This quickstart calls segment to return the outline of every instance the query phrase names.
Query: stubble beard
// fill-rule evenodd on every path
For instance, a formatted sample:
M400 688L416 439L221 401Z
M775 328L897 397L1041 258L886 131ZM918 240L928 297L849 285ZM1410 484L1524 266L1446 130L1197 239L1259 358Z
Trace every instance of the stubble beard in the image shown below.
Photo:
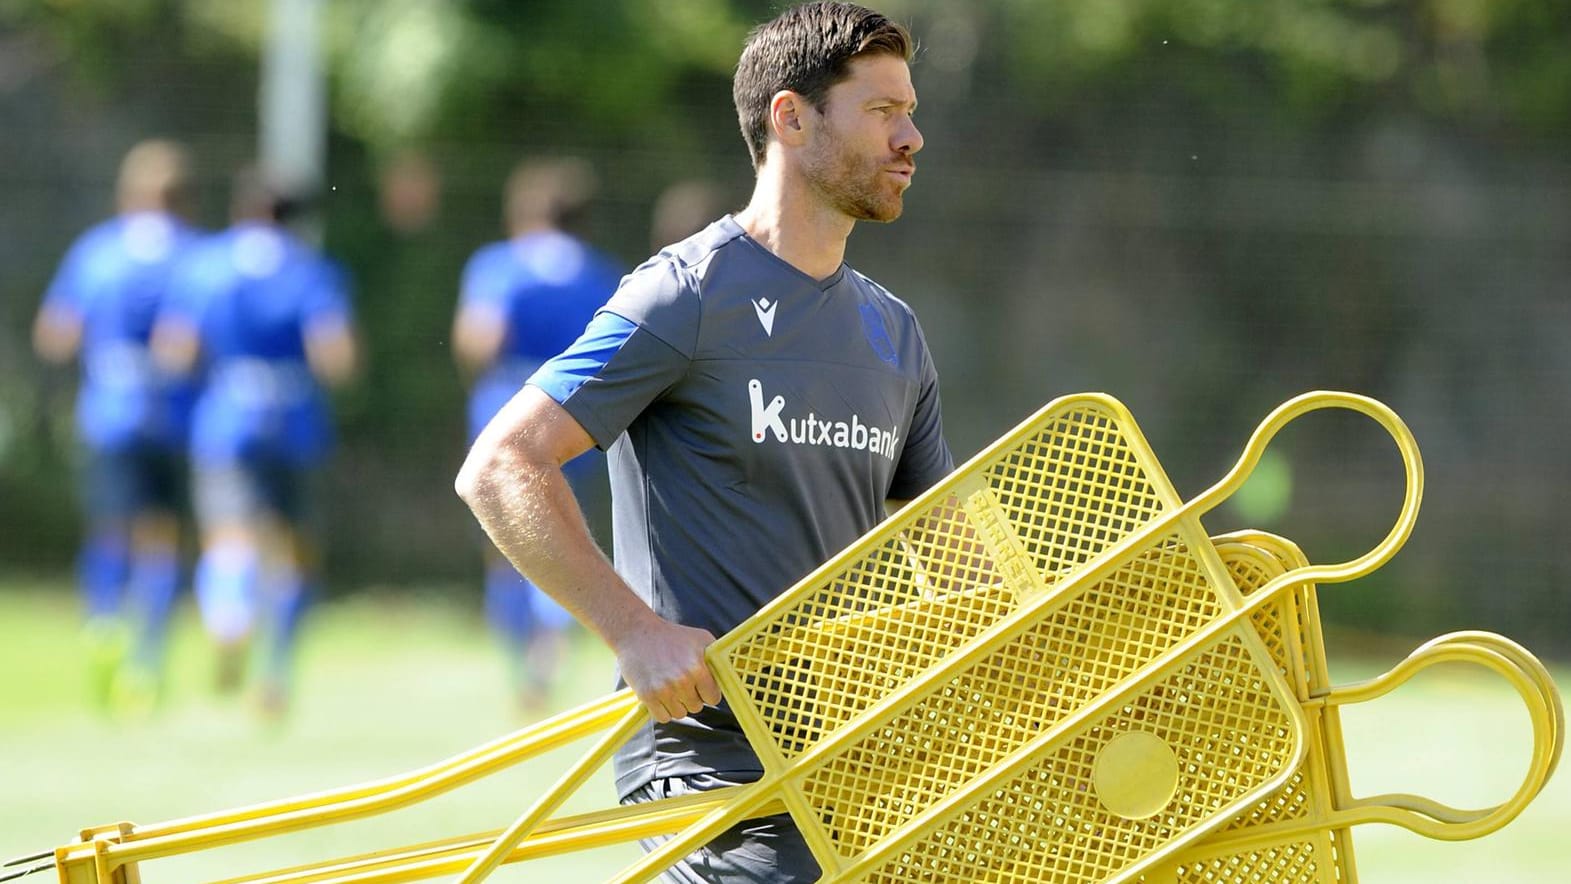
M840 139L830 130L826 130L821 149L806 167L808 181L830 207L856 220L887 223L899 218L903 210L903 190L884 181L884 169L901 161L893 156L870 163L844 147Z

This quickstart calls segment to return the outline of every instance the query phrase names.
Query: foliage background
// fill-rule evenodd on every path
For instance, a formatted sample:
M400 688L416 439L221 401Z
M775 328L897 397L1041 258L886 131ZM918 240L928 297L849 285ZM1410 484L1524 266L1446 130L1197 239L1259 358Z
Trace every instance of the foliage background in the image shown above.
M1369 629L1424 634L1455 627L1497 628L1546 653L1568 650L1568 528L1559 506L1571 472L1563 441L1571 424L1571 296L1571 7L1556 0L977 0L889 0L884 9L911 24L924 45L915 71L928 147L903 220L854 235L849 259L918 308L943 373L951 445L967 456L1054 395L1097 388L1130 405L1181 493L1191 497L1221 474L1269 407L1307 388L1348 388L1383 398L1411 423L1427 460L1429 487L1417 534L1396 561L1357 587L1323 592L1328 618ZM323 1L331 101L328 185L319 205L326 245L353 270L371 368L337 403L343 443L330 476L330 560L333 591L389 585L471 585L477 572L470 523L449 488L462 453L461 394L446 340L460 267L471 249L500 235L498 188L508 168L524 154L573 152L592 159L604 179L593 237L631 267L649 253L649 206L668 183L702 175L743 203L751 178L729 103L728 73L747 27L777 7L759 0L551 2ZM69 376L47 373L29 356L25 331L55 262L76 232L106 214L115 164L131 142L157 133L187 139L199 155L203 222L222 223L227 173L254 152L258 58L268 16L261 0L0 0L0 570L49 574L67 568L77 531L69 485ZM1249 524L1292 535L1318 560L1351 557L1386 531L1398 496L1395 460L1374 428L1318 417L1283 437L1295 493L1285 513L1229 508L1207 521L1212 531ZM379 169L409 149L428 154L443 177L438 219L415 233L395 230L377 212Z

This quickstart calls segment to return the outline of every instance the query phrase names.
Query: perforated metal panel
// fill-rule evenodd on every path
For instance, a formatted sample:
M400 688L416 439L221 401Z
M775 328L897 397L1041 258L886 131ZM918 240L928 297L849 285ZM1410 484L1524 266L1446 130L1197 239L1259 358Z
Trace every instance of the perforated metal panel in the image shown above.
M1289 775L1303 750L1303 720L1291 688L1239 609L1238 593L1198 522L1174 513L1179 502L1127 414L1109 399L1080 396L1038 415L923 500L816 573L711 650L718 677L771 776L798 801L788 800L823 866L844 881L1122 881L1174 844L1200 836ZM1173 770L1169 781L1096 780L1098 761L1115 739L1143 734L1136 760Z
M1304 761L1280 787L1263 797L1221 829L1140 879L1145 884L1352 884L1357 881L1348 829L1341 827L1318 828L1274 838L1256 834L1266 827L1292 823L1311 824L1332 799L1323 739L1312 740ZM1307 702L1313 692L1329 688L1328 669L1320 630L1314 586L1301 585L1284 592L1250 618L1280 671L1292 680L1300 700ZM1255 532L1246 541L1221 541L1216 547L1241 594L1246 597L1289 569L1308 566L1301 552L1287 541ZM1337 725L1335 721L1315 720L1313 734Z

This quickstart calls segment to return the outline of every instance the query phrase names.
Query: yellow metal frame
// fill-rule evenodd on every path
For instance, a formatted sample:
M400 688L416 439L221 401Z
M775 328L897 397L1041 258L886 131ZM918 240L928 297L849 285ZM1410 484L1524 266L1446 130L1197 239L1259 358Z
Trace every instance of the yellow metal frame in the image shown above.
M1168 881L1211 855L1263 852L1274 837L1341 837L1356 822L1389 821L1435 837L1475 837L1513 817L1538 790L1559 756L1563 723L1557 696L1541 664L1504 639L1473 632L1436 640L1381 680L1327 691L1312 585L1350 580L1376 569L1400 548L1413 527L1422 490L1422 465L1410 434L1395 413L1366 396L1321 392L1292 399L1267 416L1225 478L1187 504L1178 498L1127 410L1106 395L1057 399L719 641L707 653L710 665L766 770L760 782L679 800L555 818L551 816L644 718L626 691L420 771L377 783L162 824L92 828L53 855L62 884L137 884L140 862L388 811L428 798L560 745L602 732L598 745L508 829L250 876L224 882L404 881L451 874L477 882L501 863L670 833L670 839L614 879L644 882L742 818L788 810L831 881ZM1527 781L1510 802L1486 811L1458 811L1411 795L1353 799L1346 789L1336 705L1370 699L1440 659L1466 659L1505 674L1534 712L1535 756ZM1296 417L1323 408L1347 408L1375 419L1396 441L1408 479L1397 523L1375 548L1346 564L1311 566L1287 541L1256 534L1212 543L1198 519L1240 487L1275 434ZM1301 824L1266 820L1260 809L1297 785L1317 814ZM1261 626L1291 601L1300 627L1273 638ZM1351 848L1327 842L1325 856L1341 855L1351 876Z
M1302 584L1255 614L1255 625L1277 663L1290 678L1310 718L1313 741L1302 766L1286 784L1220 830L1147 873L1142 880L1148 884L1213 884L1222 881L1244 884L1358 884L1350 830L1354 825L1377 822L1399 825L1429 837L1451 841L1475 838L1496 830L1516 817L1546 784L1563 750L1565 713L1548 670L1531 654L1511 640L1486 632L1458 632L1436 638L1412 652L1401 664L1377 678L1354 685L1331 686L1313 584ZM1534 739L1528 770L1516 792L1496 807L1461 811L1419 796L1402 794L1357 798L1352 793L1338 714L1339 706L1374 700L1396 688L1423 669L1444 662L1465 662L1483 666L1503 675L1522 698L1530 714ZM1305 564L1303 553L1289 540L1260 532L1240 532L1215 539L1241 591L1248 595L1276 575Z

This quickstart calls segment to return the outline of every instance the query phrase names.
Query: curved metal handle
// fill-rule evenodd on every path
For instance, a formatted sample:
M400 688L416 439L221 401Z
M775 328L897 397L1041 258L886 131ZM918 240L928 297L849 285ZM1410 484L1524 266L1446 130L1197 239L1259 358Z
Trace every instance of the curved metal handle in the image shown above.
M1369 681L1336 688L1314 701L1330 707L1367 701L1387 694L1425 668L1443 662L1466 662L1484 666L1504 676L1514 687L1528 708L1534 731L1533 753L1525 778L1510 799L1492 807L1471 810L1455 808L1432 799L1410 794L1388 794L1356 799L1340 794L1336 825L1383 822L1401 826L1422 835L1441 840L1467 840L1495 831L1516 817L1540 791L1558 763L1564 740L1564 712L1560 697L1546 668L1530 652L1508 639L1491 633L1471 631L1444 635L1421 646L1390 671Z
M1241 487L1255 467L1268 444L1288 423L1309 412L1330 408L1341 408L1364 414L1380 424L1395 441L1406 471L1406 485L1401 509L1396 522L1383 540L1363 555L1344 563L1302 567L1290 570L1257 589L1252 597L1256 605L1262 603L1283 586L1308 582L1344 582L1368 574L1388 561L1405 543L1415 524L1423 490L1423 467L1416 441L1402 419L1383 403L1364 395L1332 391L1316 391L1298 396L1284 403L1267 416L1252 435L1237 463L1221 480L1190 502L1189 506L1203 512L1212 509Z

